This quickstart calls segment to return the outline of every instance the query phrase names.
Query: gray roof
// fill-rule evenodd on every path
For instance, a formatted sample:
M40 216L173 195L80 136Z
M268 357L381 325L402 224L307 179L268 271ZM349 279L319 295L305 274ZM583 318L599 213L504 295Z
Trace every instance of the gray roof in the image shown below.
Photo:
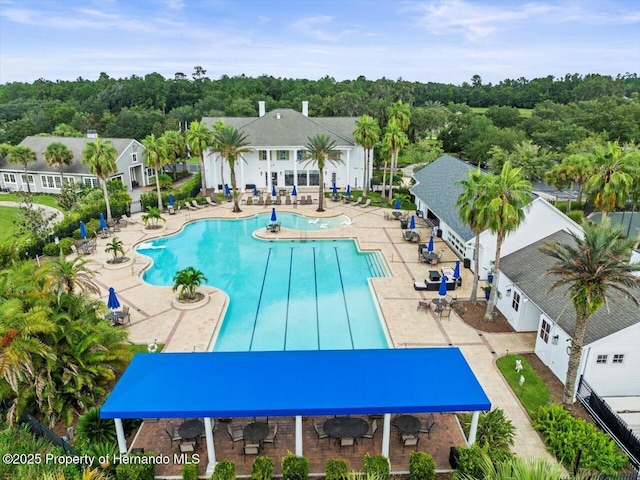
M415 196L424 202L442 221L451 227L462 240L466 242L475 236L469 227L460 220L455 204L463 189L457 182L468 178L469 172L478 168L449 155L444 155L414 174L417 183L411 190Z
M358 117L308 117L299 112L292 109L275 109L260 117L204 117L201 122L212 128L217 121L222 120L227 124L234 126L246 134L251 145L270 147L297 146L304 147L308 142L308 138L320 133L325 134L335 141L337 146L353 146L355 142L353 135ZM279 113L281 118L276 118Z
M567 294L568 288L564 286L558 287L551 291L547 291L554 281L554 277L545 275L546 271L557 261L552 257L540 252L540 248L550 243L572 244L574 241L570 234L561 230L532 244L502 258L500 264L500 270L533 302L565 331L573 336L575 315L575 310ZM619 294L614 293L615 300L605 305L591 317L585 335L585 345L589 344L640 322L640 315L638 307L628 297L620 298ZM640 289L635 292L636 298L640 299Z
M70 166L66 166L63 171L70 174L90 174L89 170L82 162L82 153L86 146L90 142L94 142L95 138L79 137L32 136L28 136L18 145L29 147L36 153L37 161L33 163L28 164L27 170L31 172L59 172L58 168L48 166L43 153L49 144L58 141L66 145L73 152L73 162ZM113 145L118 153L118 158L124 152L134 139L108 138L102 138L103 141L110 141ZM0 169L23 170L22 166L18 164L12 164L8 162L8 158L0 159Z

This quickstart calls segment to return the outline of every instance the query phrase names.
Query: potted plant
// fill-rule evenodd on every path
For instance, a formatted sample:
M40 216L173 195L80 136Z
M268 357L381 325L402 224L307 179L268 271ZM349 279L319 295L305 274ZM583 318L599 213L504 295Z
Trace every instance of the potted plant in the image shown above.
M196 269L190 266L178 271L174 277L173 282L174 280L173 291L178 291L178 301L184 303L192 303L197 302L203 298L204 294L195 291L197 287L207 280L202 271Z
M141 217L144 224L147 229L157 229L161 227L158 223L159 221L166 222L166 219L162 217L160 210L157 207L147 206L147 212Z
M494 277L494 263L492 260L489 268L488 269L484 268L487 270L487 282L490 284L492 284Z
M485 286L481 287L484 292L485 298L487 301L489 300L492 288L492 286L490 285Z
M118 264L123 262L128 259L123 255L125 254L122 241L120 241L118 237L113 237L113 239L107 244L105 249L105 253L111 253L113 257L109 260L107 260L107 263L112 264Z

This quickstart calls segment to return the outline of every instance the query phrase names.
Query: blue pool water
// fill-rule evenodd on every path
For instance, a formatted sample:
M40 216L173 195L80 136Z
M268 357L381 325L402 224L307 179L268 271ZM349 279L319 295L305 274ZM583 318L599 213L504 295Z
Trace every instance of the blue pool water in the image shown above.
M388 344L367 278L386 275L386 266L380 253L359 252L353 240L277 240L271 241L255 239L251 233L269 223L269 214L237 220L210 219L189 223L180 233L138 245L137 251L152 258L153 266L145 272L144 278L149 284L171 286L177 270L192 266L202 271L208 279L207 284L224 290L230 296L230 303L214 347L216 351L342 349L388 348ZM304 229L334 228L347 221L347 217L310 223L308 218L291 214L277 214L282 227Z

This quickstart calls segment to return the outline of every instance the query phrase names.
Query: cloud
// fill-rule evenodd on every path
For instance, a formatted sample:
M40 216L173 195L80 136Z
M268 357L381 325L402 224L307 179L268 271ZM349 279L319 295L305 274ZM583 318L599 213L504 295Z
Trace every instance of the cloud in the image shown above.
M174 10L182 10L185 6L185 2L182 0L163 0L163 2L166 6L168 8Z
M298 32L319 40L330 42L336 42L345 37L354 35L360 33L360 27L356 25L336 24L334 16L322 15L316 14L303 17L293 22L291 25L294 30ZM325 29L323 26L330 27Z

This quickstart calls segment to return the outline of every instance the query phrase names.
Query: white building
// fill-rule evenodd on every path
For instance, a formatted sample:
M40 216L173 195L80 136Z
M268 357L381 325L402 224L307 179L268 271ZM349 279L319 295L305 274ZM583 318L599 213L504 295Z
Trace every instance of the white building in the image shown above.
M36 154L37 161L27 165L27 171L26 175L22 164L10 163L7 157L0 159L0 188L9 191L27 191L27 181L29 181L30 192L60 194L62 186L59 167L48 166L43 153L49 144L55 142L60 142L67 146L73 154L72 165L63 167L64 180L77 185L82 184L98 188L98 178L89 171L88 167L82 163L82 153L89 142L95 141L96 136L79 137L28 136L19 145L31 148ZM117 171L109 179L118 179L126 186L129 191L136 187L149 185L149 177L155 175L153 169L145 168L143 153L144 147L134 139L105 138L101 141L110 141L118 152L116 161Z
M497 285L497 306L517 331L538 331L535 353L561 381L565 383L569 355L568 350L574 330L575 310L567 294L567 286L549 291L555 278L544 275L556 260L540 252L540 248L549 243L572 243L574 239L565 231L559 231L501 258L501 273ZM602 396L640 396L640 309L629 299L618 295L617 299L604 306L592 316L587 327L578 378L583 377ZM640 298L640 291L635 297Z
M319 133L323 133L335 141L336 147L341 153L342 164L326 164L324 174L325 187L329 188L335 183L338 188L362 188L364 183L364 149L356 144L353 135L358 117L308 117L308 102L302 102L302 113L291 109L277 109L266 113L265 104L262 100L259 104L259 117L204 117L201 122L212 129L216 123L221 120L226 124L234 126L247 136L252 151L243 155L244 161L236 161L236 172L237 186L241 189L250 188L254 185L260 189L276 187L310 187L319 185L319 172L316 165L302 161L303 152L310 138ZM222 159L210 150L205 155L205 181L208 188L221 189L225 183L230 184L230 173L228 164L220 165ZM370 165L369 178L372 170Z

